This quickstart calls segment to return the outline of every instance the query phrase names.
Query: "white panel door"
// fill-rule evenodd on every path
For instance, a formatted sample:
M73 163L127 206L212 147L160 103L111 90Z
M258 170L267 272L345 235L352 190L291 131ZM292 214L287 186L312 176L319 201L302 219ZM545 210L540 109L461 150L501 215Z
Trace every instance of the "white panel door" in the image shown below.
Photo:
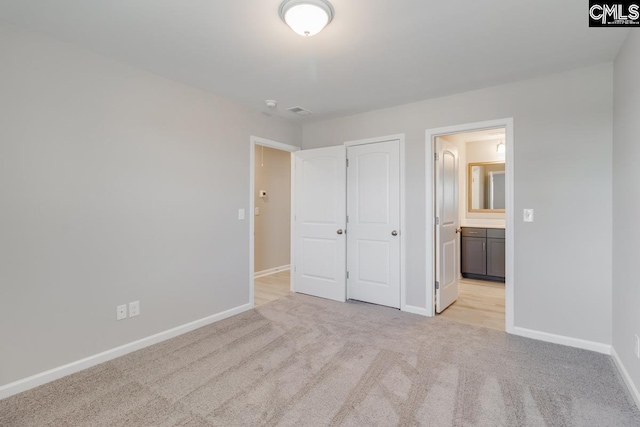
M346 149L342 146L299 151L295 153L295 184L294 273L295 277L294 288L295 292L341 301L346 301L346 217Z
M347 149L348 164L347 173L347 212L348 218L347 259L349 276L347 280L347 290L348 298L392 307L400 308L400 172L399 141L393 141L353 146Z
M436 147L437 159L435 163L436 179L436 198L435 202L436 222L435 230L436 242L435 272L436 282L436 312L440 313L458 298L458 255L460 251L458 244L457 231L459 223L458 202L458 154L456 146L441 138L436 138Z

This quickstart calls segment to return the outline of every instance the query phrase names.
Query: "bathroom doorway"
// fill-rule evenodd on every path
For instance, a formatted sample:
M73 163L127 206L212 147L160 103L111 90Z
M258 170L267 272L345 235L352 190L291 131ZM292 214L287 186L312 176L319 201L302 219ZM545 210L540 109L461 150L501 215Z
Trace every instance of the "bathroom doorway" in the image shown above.
M513 294L506 284L512 285L507 274L508 261L512 259L507 250L513 248L508 243L509 204L512 199L508 193L509 177L507 141L508 125L496 123L492 126L478 126L460 127L447 132L432 133L429 154L433 163L431 198L427 199L433 213L432 233L433 295L432 305L434 315L465 323L503 331L513 324L512 306L507 309L508 303L507 294Z

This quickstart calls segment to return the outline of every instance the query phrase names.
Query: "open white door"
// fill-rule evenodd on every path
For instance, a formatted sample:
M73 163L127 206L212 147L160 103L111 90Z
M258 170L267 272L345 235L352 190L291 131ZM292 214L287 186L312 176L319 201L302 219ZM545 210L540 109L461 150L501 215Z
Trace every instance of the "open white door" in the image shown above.
M348 150L349 165L347 169L348 229L347 247L348 255L348 298L396 308L400 307L400 141L392 141L350 146Z
M435 207L436 217L435 224L435 244L436 312L440 313L455 301L458 296L458 280L459 276L457 259L460 249L458 245L457 230L459 225L458 202L458 154L457 149L454 145L443 139L438 137L436 143L435 179L436 185L435 196L436 194Z
M341 301L346 301L346 151L344 146L332 147L299 151L295 153L295 196L294 258L295 292Z

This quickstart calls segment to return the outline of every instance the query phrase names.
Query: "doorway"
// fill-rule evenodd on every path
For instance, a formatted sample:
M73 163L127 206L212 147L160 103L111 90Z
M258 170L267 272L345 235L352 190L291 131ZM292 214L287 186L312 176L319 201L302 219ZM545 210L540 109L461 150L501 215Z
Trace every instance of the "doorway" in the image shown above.
M290 273L292 254L292 203L293 169L292 164L293 152L298 151L298 147L288 145L252 136L250 142L251 153L250 160L251 169L250 180L250 207L249 211L250 225L250 300L253 306L259 306L289 295L293 288L293 279Z
M427 130L427 177L433 177L432 182L427 181L427 255L429 259L427 277L433 277L426 294L432 298L426 303L432 314L470 324L511 332L513 328L513 168L512 119Z

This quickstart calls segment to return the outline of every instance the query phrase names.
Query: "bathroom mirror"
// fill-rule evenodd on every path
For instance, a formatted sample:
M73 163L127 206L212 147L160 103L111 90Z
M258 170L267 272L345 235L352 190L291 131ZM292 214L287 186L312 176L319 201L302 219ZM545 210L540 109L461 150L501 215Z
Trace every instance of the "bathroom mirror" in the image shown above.
M505 162L483 162L481 163L468 163L468 212L505 212Z

